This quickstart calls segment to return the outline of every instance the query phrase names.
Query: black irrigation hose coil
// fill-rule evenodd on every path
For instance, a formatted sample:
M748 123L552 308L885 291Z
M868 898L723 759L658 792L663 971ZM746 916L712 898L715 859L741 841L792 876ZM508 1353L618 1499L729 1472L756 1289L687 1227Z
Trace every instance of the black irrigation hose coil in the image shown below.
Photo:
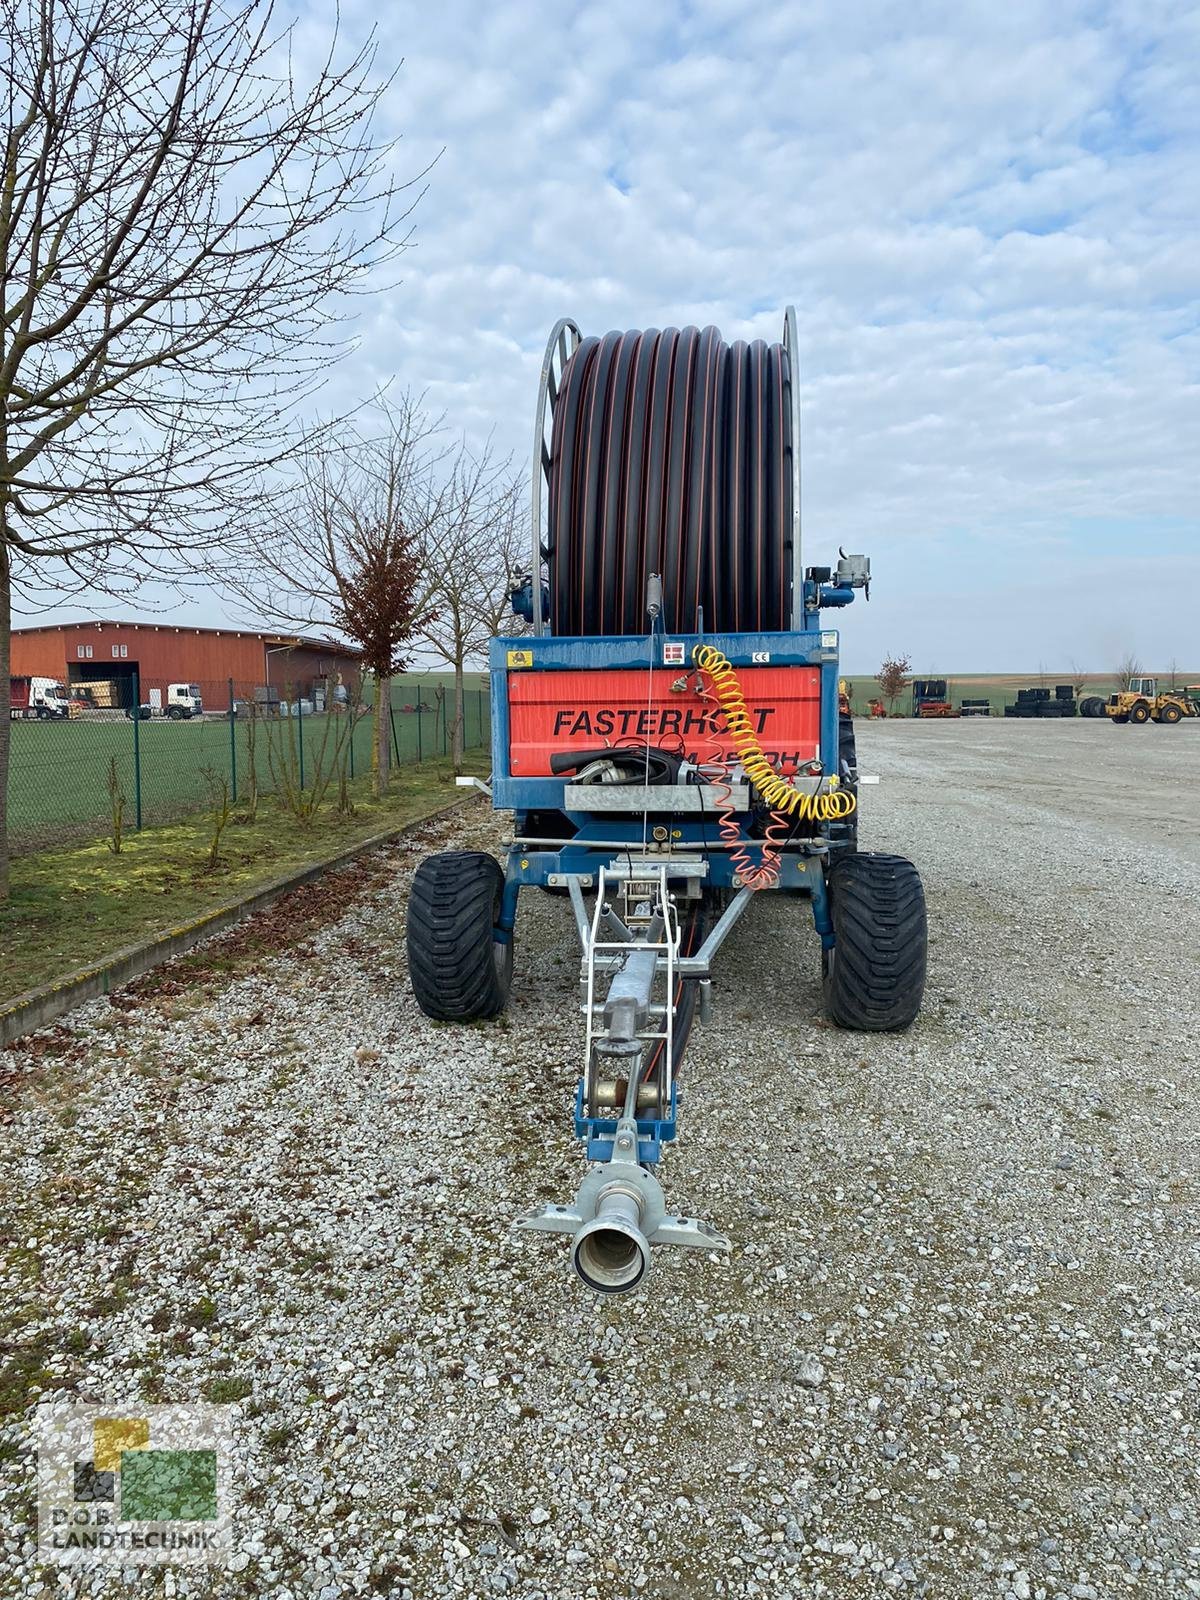
M783 344L725 342L711 327L617 332L582 339L563 367L554 407L548 466L547 541L552 630L559 635L639 634L646 631L645 583L651 572L663 575L663 623L670 632L695 632L701 612L705 628L720 631L781 630L791 627L793 575L793 389L789 351Z

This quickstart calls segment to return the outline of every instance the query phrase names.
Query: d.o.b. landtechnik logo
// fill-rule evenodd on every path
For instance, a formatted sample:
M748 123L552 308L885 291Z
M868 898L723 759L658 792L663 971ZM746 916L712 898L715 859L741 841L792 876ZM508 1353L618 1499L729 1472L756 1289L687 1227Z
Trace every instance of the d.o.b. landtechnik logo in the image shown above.
M230 1407L199 1404L116 1409L89 1405L43 1406L37 1411L39 1560L61 1564L93 1563L107 1558L122 1566L223 1562L231 1551L231 1518L228 1483L231 1437Z

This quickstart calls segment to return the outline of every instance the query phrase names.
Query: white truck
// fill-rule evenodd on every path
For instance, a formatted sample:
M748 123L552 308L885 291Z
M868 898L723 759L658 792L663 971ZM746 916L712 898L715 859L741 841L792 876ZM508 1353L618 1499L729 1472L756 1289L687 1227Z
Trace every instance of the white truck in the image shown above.
M167 685L165 704L163 708L164 714L172 720L184 720L203 715L203 702L200 688L197 684L177 683Z
M41 720L69 718L70 706L61 682L52 678L40 676L15 676L10 678L10 714L13 719L35 718Z
M203 715L203 703L200 688L197 684L177 683L168 685L165 694L160 688L149 689L149 698L136 707L130 706L126 709L126 716L131 719L148 720L159 717L165 717L171 720L189 720Z

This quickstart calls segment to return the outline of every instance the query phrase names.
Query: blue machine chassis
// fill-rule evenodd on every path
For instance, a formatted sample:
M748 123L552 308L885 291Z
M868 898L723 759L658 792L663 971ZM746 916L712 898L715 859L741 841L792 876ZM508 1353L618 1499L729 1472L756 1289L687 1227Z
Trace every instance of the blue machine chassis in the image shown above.
M491 784L494 809L514 811L514 842L508 852L501 917L494 934L499 941L512 940L520 889L578 877L597 881L598 868L627 851L643 852L643 818L639 816L570 812L564 795L570 776L513 776L510 767L509 673L663 668L663 634L657 630L645 636L562 638L548 635L493 638L490 649L493 768ZM800 632L670 635L672 643L681 642L690 667L693 646L703 643L720 649L736 670L767 658L772 667L809 666L820 670L819 757L824 774L838 774L838 632L821 628L816 611L806 611L814 626ZM807 895L823 950L834 946L825 880L830 841L818 838L798 840L784 850L778 884L759 893L786 891ZM733 888L737 869L719 838L715 815L650 814L653 821L670 825L669 843L659 850L707 861L707 887ZM591 1161L611 1160L618 1119L585 1116L583 1080L576 1092L575 1127ZM673 1088L669 1113L665 1118L637 1118L639 1162L657 1164L663 1144L676 1137L677 1090ZM542 841L528 835L530 813L563 812L577 831L568 841ZM744 839L751 851L762 845L743 826ZM510 652L519 652L525 666L511 667ZM846 604L822 590L822 604Z

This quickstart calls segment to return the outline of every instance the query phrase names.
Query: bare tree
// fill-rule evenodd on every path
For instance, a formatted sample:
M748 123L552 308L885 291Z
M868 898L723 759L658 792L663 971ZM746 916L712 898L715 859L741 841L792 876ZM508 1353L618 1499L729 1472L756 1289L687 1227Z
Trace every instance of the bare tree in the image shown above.
M390 678L407 667L406 645L425 618L419 595L429 588L424 573L424 548L439 526L443 496L435 475L443 453L438 442L438 423L423 412L419 399L407 394L379 409L380 427L367 432L367 418L331 427L299 457L294 493L281 498L277 511L258 531L235 589L256 615L282 625L336 629L360 647L362 666L374 679L376 792L386 790L390 765Z
M373 40L340 64L331 49L307 83L294 73L288 28L274 25L269 0L178 0L4 0L5 59L0 71L7 108L0 200L0 256L5 300L0 327L0 808L5 795L9 746L9 650L13 595L131 593L148 574L178 581L236 538L263 469L289 449L289 410L320 384L331 360L345 348L334 331L369 274L403 248L410 200L389 173L388 149L372 132L372 114L385 85L375 77ZM0 895L6 893L5 813L0 809Z
M241 819L250 824L257 822L259 794L258 752L259 748L258 733L262 711L253 695L246 704L244 716L244 739L246 759L244 764L243 795L244 811Z
M875 676L881 692L888 704L889 710L894 714L895 702L910 682L911 660L906 655L895 658L886 657Z
M235 587L257 616L288 625L335 628L361 646L364 666L374 676L376 770L380 789L386 785L389 762L390 677L408 667L406 647L414 640L453 670L455 683L451 741L456 770L461 770L464 740L466 667L506 622L512 574L521 557L522 536L518 526L519 483L512 477L508 460L498 460L489 447L476 454L463 445L451 454L440 444L440 419L431 420L411 394L381 408L383 426L375 435L366 430L365 419L332 430L304 453L297 498L284 504L254 540L252 558Z
M120 854L123 846L124 819L127 800L119 772L116 758L114 754L110 759L106 779L106 785L110 803L111 825L111 835L107 842L112 854Z
M295 687L289 684L286 688L286 714L279 719L271 718L265 722L267 762L274 788L281 804L302 828L310 827L334 778L340 777L354 728L350 717L325 714L318 718L319 733L315 739L310 739L306 761L302 744L303 702Z
M210 826L209 850L206 860L206 871L215 871L220 863L220 848L222 837L231 817L230 788L229 778L225 773L211 767L206 767L201 770L206 789Z
M422 611L429 613L419 630L423 642L435 657L449 666L454 674L454 705L451 744L455 773L462 772L465 712L465 672L469 662L482 656L491 638L500 631L521 632L523 626L509 613L512 578L524 554L525 531L519 518L523 483L512 474L510 461L496 461L489 447L474 455L464 446L457 455L440 501L437 525L424 543Z
M1142 665L1134 652L1128 650L1116 668L1118 690L1127 691L1133 679L1143 676Z

